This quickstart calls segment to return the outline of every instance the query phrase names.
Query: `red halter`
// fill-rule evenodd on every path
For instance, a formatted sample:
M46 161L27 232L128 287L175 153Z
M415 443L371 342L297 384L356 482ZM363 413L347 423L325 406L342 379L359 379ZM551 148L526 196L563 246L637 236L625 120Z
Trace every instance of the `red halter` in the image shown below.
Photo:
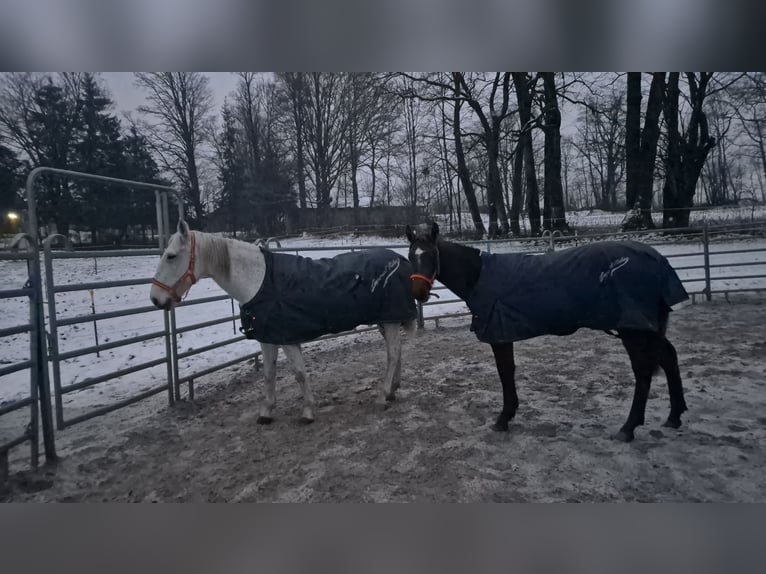
M430 278L426 276L419 274L413 274L409 277L412 279L419 279L425 282L429 285L429 287L433 286L433 285L435 278Z
M195 234L190 231L190 258L189 265L186 271L172 287L167 286L156 279L152 278L152 284L169 293L176 303L180 303L182 299L180 295L176 291L178 287L183 285L187 279L187 278L191 280L191 285L194 285L197 281L195 274L196 245Z

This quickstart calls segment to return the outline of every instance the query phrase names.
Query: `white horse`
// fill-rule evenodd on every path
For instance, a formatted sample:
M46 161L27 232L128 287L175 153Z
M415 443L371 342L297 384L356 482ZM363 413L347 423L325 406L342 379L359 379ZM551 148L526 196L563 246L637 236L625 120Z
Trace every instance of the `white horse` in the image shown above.
M261 247L240 241L200 232L191 232L185 222L181 221L159 262L150 291L150 299L156 307L167 310L179 304L198 279L211 278L228 294L242 306L251 301L260 291L267 273L266 255ZM265 401L261 406L257 423L264 424L272 423L276 402L275 384L278 347L282 347L302 393L304 402L301 423L306 424L314 422L314 400L307 377L304 359L300 344L275 344L260 340L265 376ZM409 319L405 321L376 321L386 343L387 357L386 372L378 387L376 403L383 409L388 401L393 400L401 381L401 327L412 333L416 321ZM411 274L408 261L393 252L389 252L395 259L397 268L401 264L408 281ZM392 273L372 281L372 291L380 284L387 283ZM354 304L353 300L344 298L341 304L347 307ZM406 304L415 307L411 298Z

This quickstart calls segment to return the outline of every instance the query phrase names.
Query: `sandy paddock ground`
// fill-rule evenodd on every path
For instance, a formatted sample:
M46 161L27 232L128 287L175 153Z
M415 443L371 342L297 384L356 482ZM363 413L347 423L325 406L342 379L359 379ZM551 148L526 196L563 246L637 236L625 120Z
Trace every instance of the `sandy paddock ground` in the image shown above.
M317 422L306 427L298 424L301 403L296 384L280 359L277 384L277 419L270 427L255 424L262 392L262 372L248 367L228 370L198 382L195 405L185 402L169 409L163 396L75 427L57 435L62 460L56 467L39 473L16 472L4 501L766 501L766 297L740 296L686 307L672 314L669 337L677 347L689 408L680 431L660 427L670 409L664 376L655 377L647 412L647 424L637 430L635 442L625 445L610 438L627 416L633 391L632 373L621 342L602 333L584 330L567 337L542 337L517 344L517 376L521 405L509 433L493 433L488 427L501 404L501 393L490 347L477 341L462 318L408 337L403 352L403 383L397 399L384 413L375 409L372 388L383 371L386 352L381 338L374 333L339 340L335 346L306 348L309 371L317 402Z

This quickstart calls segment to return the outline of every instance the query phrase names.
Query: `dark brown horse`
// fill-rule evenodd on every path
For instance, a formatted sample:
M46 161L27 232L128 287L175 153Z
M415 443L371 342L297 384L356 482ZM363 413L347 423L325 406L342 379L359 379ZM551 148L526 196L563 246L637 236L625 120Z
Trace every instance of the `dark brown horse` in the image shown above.
M583 327L617 333L627 351L636 380L634 397L628 418L614 438L627 442L633 441L635 428L643 423L652 376L660 367L666 373L670 398L670 414L663 426L677 428L681 427L681 414L687 410L676 351L665 335L671 306L689 298L668 260L651 247L631 241L599 242L543 255L515 254L492 255L467 246L443 240L438 235L438 226L434 223L413 229L407 226L407 236L410 242L409 258L414 270L411 282L413 296L420 301L428 300L434 280L438 280L466 302L473 315L471 328L480 340L491 345L503 390L503 407L492 429L505 432L519 405L515 382L514 342L545 334L568 335Z

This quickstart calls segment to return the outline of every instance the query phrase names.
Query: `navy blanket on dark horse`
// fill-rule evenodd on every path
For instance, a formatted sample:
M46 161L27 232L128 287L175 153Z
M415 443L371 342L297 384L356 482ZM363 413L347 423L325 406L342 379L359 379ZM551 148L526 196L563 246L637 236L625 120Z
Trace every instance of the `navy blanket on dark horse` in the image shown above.
M410 290L411 265L407 259L387 249L371 249L327 258L314 259L262 250L267 264L263 284L254 298L240 308L243 332L247 338L279 345L304 343L323 335L350 330L360 325L411 321L417 317L416 305Z
M600 330L636 329L660 332L664 327L662 321L670 307L687 299L688 295L675 271L664 257L653 249L637 242L621 241L591 244L542 255L520 254L481 254L481 273L478 281L466 302L473 315L472 328L479 340L489 343L508 343L547 334L568 335L583 327Z

